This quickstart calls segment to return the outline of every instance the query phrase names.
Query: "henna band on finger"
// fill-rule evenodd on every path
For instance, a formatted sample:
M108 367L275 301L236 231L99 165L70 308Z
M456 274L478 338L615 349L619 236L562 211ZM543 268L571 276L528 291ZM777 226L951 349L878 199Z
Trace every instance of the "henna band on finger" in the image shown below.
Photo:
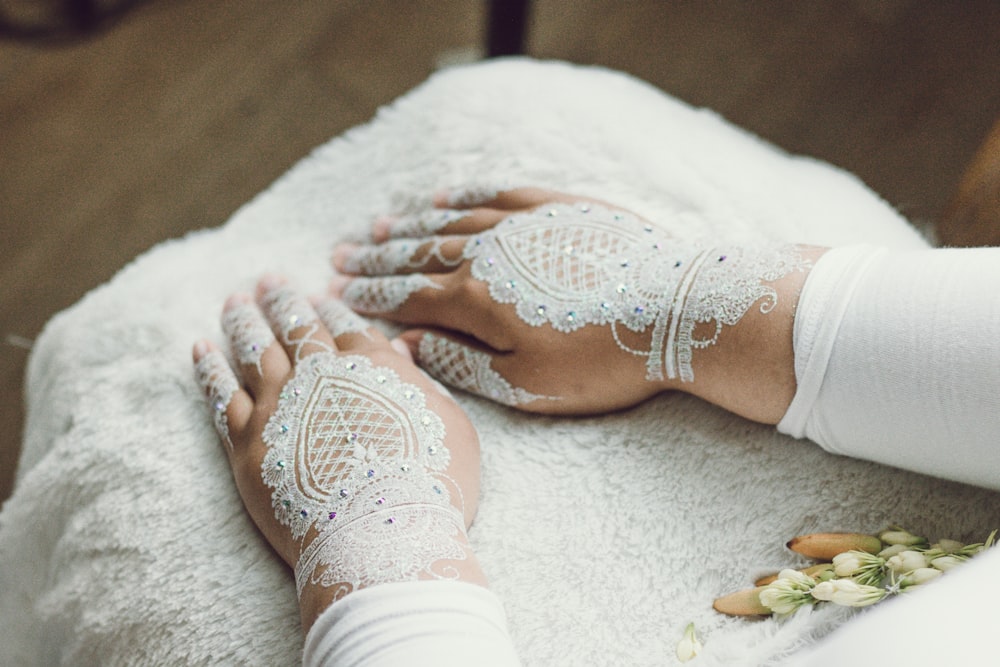
M420 340L418 356L422 366L429 374L447 384L505 405L515 406L544 399L558 400L558 397L538 395L521 388L513 386L497 372L491 368L491 359L488 354L465 346L443 337L426 332Z
M441 285L422 274L409 274L411 275L368 278L355 278L347 285L342 295L342 300L353 308L364 313L383 314L396 312L414 293L425 288L443 289Z
M213 349L202 356L195 364L196 381L208 398L216 431L231 451L233 446L228 427L227 410L233 395L241 388L230 366L228 361L222 353Z
M231 349L237 360L241 365L254 367L262 374L261 361L264 351L276 340L272 331L264 319L258 308L253 303L241 303L231 308L224 313L222 321L222 327L230 341Z

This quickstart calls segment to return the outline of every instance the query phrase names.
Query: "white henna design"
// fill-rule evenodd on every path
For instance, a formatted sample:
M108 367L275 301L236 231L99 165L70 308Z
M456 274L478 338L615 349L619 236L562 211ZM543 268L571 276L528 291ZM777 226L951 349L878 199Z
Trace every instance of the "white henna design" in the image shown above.
M439 284L422 274L410 274L412 275L369 278L356 278L349 283L342 294L342 300L354 308L363 312L376 314L394 312L415 292L425 288L442 289Z
M330 346L316 339L316 335L320 330L320 322L314 309L307 299L289 286L283 285L268 291L261 299L261 306L274 327L278 328L281 342L294 348L293 359L297 361L302 358L302 350L307 343L332 352ZM293 341L291 337L292 331L302 330Z
M558 397L554 397L534 394L522 388L514 387L490 366L491 362L489 355L428 332L421 339L419 346L419 357L422 367L432 376L452 386L490 399L505 405L514 406L545 399L558 401Z
M242 366L254 366L261 373L261 359L264 352L275 340L273 333L257 307L250 303L241 303L226 311L222 320L222 328L229 338L232 350L237 360Z
M359 247L345 262L345 272L368 275L383 275L396 273L403 269L421 269L433 258L444 266L453 267L464 261L461 253L452 258L445 257L442 252L443 245L450 239L444 238L427 239L396 239L377 245Z
M529 213L509 217L494 228L468 240L463 254L471 261L472 276L488 284L491 297L497 302L514 304L518 317L532 326L548 325L565 334L587 325L608 325L616 343L623 350L647 358L647 380L679 377L684 382L693 381L692 350L714 344L723 325L735 325L752 304L763 298L762 313L771 310L778 295L771 287L760 284L811 267L794 246L767 246L749 249L721 250L677 241L629 213L587 204L569 205L560 203L546 206ZM619 327L650 335L648 349L635 349L623 343ZM716 335L702 339L694 337L696 324L715 323Z
M262 479L272 490L272 505L278 522L289 527L295 540L309 539L295 569L299 592L308 582L335 587L338 598L362 586L421 578L455 578L456 572L447 562L467 559L462 497L458 486L445 473L451 455L443 443L445 428L439 416L427 407L424 395L417 387L401 380L392 369L373 366L366 356L342 356L322 352L309 355L297 365L295 374L282 391L277 409L265 427L262 438L268 449L262 464Z
M360 334L370 339L372 338L368 331L369 326L367 322L355 313L342 302L331 298L320 302L316 307L316 312L334 339L346 334Z
M419 238L434 235L446 226L467 216L469 212L444 209L429 209L419 213L402 216L390 227L389 234L391 238Z
M210 350L195 363L196 380L208 397L214 423L217 433L231 450L233 446L229 432L226 412L233 395L239 390L239 384L225 356L217 350Z

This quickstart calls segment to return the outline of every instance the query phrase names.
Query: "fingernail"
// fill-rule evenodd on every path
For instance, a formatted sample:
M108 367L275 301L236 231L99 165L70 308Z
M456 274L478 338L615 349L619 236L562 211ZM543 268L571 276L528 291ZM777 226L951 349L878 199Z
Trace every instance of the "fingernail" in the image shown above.
M210 350L209 346L207 342L203 340L200 340L195 343L193 350L193 356L195 361L198 361L206 355L207 355Z
M392 227L398 222L399 217L393 216L380 216L374 220L372 227L372 239L376 242L382 242L390 237Z
M264 295L286 284L287 281L282 277L275 274L268 273L263 275L260 279L257 286L257 291L258 295Z
M341 297L348 284L351 282L352 278L339 274L335 274L331 279L328 285L328 293L333 296L338 298Z
M450 205L450 201L452 190L450 189L439 189L432 194L432 204L437 207L447 207Z
M351 260L359 248L359 244L347 243L337 244L333 251L333 265L340 271L351 273L357 273L359 268L356 262Z
M224 304L223 309L225 311L231 310L235 307L252 303L252 299L249 294L241 292L239 293L235 293L229 296Z

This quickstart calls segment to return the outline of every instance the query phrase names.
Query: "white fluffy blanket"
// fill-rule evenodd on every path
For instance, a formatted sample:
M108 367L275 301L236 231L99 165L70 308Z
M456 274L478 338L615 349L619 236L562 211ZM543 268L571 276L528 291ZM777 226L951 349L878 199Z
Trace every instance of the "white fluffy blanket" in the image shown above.
M16 491L0 513L0 665L296 665L302 643L292 578L245 517L191 370L188 351L196 337L219 334L218 313L226 294L249 287L264 270L284 272L303 288L321 291L330 275L328 254L335 240L365 235L372 216L419 205L441 186L510 181L584 193L630 207L681 234L752 235L828 244L868 241L903 248L925 244L900 216L851 175L811 159L789 156L706 111L692 108L620 73L513 59L444 71L361 126L319 148L219 229L208 230L155 248L49 324L33 351L27 381L28 418ZM580 420L529 416L461 395L483 439L483 501L471 537L509 616L512 633L525 665L672 665L675 645L688 621L696 622L706 646L699 664L760 664L776 660L845 619L839 611L812 613L785 623L726 619L711 610L714 597L748 585L752 574L799 563L781 545L797 533L832 530L873 531L895 522L932 537L982 538L994 522L995 493L828 455L807 441L795 441L684 395L669 395L622 413Z

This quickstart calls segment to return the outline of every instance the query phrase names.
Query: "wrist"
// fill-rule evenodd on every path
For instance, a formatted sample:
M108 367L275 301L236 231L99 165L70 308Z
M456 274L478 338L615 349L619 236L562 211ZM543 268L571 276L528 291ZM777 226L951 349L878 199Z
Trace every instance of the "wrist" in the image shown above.
M796 392L793 339L795 316L799 297L813 265L829 248L799 245L796 250L801 261L800 269L789 271L775 280L759 282L774 291L765 307L755 302L734 325L720 328L715 344L696 351L691 362L694 380L690 382L675 382L670 388L683 390L751 420L771 424L779 423Z
M298 595L300 614L303 633L307 634L318 617L336 601L376 583L360 583L345 594L343 587L324 585L320 582L310 579L301 586ZM462 545L467 555L463 560L451 561L442 571L441 577L428 572L421 572L415 576L401 576L397 578L387 578L380 580L377 584L397 583L412 581L443 579L473 584L488 588L488 581L466 537L457 541Z

